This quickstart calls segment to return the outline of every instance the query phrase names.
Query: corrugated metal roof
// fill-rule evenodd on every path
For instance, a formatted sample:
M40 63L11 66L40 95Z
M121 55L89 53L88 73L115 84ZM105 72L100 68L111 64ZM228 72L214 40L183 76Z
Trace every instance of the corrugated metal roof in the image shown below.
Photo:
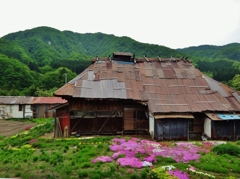
M209 112L204 114L208 115L206 116L208 117L212 120L216 121L227 120L240 120L240 114L224 114L210 113Z
M223 120L236 120L236 119L240 120L240 116L235 114L217 114L219 118L221 118Z
M5 105L14 104L62 104L67 102L67 101L59 97L36 97L20 96L0 96L0 104L7 104Z
M20 96L0 96L0 104L31 104L34 97Z
M240 111L239 94L227 86L220 83L210 78L205 76L188 61L181 59L172 60L172 58L159 60L158 58L136 58L136 63L118 63L118 61L114 61L110 62L109 58L102 58L100 64L95 58L93 61L94 63L82 73L59 89L53 93L57 96L70 96L78 98L93 98L104 99L108 98L123 99L129 99L141 101L148 101L149 112L150 111L154 113L189 112L194 112L219 111L223 112L232 111Z
M33 102L32 100L32 104L63 104L67 102L67 101L59 97L34 97Z
M166 118L164 119L169 118L188 118L192 119L195 117L191 114L174 114L176 115L172 114L157 114L153 116L155 117L153 118L157 119L161 119Z

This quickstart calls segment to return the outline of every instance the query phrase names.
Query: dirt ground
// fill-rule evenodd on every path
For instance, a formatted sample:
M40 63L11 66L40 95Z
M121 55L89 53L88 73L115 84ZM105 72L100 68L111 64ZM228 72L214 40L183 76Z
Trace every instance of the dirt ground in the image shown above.
M25 131L25 129L27 126L31 126L32 127L36 125L36 123L26 122L16 121L10 120L0 119L0 136L10 136L18 133L21 132Z

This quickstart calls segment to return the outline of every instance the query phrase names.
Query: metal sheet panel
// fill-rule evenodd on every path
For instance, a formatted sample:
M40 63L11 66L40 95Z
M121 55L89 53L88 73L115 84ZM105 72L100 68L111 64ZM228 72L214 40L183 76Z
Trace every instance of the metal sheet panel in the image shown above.
M235 134L233 133L234 129L234 121L230 121L232 120L228 121L220 121L222 122L216 121L212 121L212 133L213 135L211 136L214 140L218 139L225 140L233 140Z
M212 120L220 121L223 119L219 118L219 116L215 113L206 112L205 114L208 115L206 116Z
M236 92L232 93L232 94L239 103L240 103L240 97L238 93Z
M220 83L206 76L204 76L205 79L208 84L208 85L212 91L218 91L221 95L223 97L228 97L228 96L221 86L218 84Z
M161 119L166 118L164 119L171 118L169 119L183 118L188 119L192 119L195 117L191 114L155 114L154 117L156 119Z
M219 118L221 118L223 120L240 120L240 116L235 114L217 114Z
M238 103L238 101L233 97L227 97L226 100L231 104L232 110L236 111L240 111L240 103Z
M155 124L154 135L156 137L157 141L164 140L187 140L188 138L188 119L181 119L181 120L174 118L170 119L165 119L155 120Z
M91 65L91 68L87 69L77 77L72 80L54 93L56 95L63 96L67 95L75 97L86 98L107 98L130 99L144 101L148 100L148 107L151 112L190 112L221 111L227 111L231 110L236 111L240 111L239 96L232 90L225 85L223 85L207 77L203 77L200 71L194 68L191 63L180 59L173 61L170 59L161 59L161 61L157 58L152 58L148 61L143 58L136 59L138 63L134 64L121 64L116 61L112 61L111 66L108 58L102 58L101 63L99 61ZM232 92L234 96L231 96Z

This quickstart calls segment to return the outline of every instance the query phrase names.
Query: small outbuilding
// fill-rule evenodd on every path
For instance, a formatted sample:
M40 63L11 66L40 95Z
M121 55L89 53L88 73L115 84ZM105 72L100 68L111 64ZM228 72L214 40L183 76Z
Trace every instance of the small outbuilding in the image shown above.
M239 93L226 85L216 81L208 77L195 68L190 61L184 58L163 58L159 57L155 58L149 58L145 56L142 58L136 58L132 53L116 52L111 57L103 58L97 57L92 60L92 64L79 75L54 92L54 95L65 99L69 102L56 108L57 118L62 131L67 125L69 134L79 135L94 134L122 134L126 133L143 134L151 135L155 140L184 140L201 139L202 136L213 139L219 139L236 140L240 138L240 100Z
M39 97L19 96L0 96L0 118L5 118L3 119L12 118L44 118L55 117L55 111L53 110L48 110L51 108L57 105L67 103L67 101L59 97Z

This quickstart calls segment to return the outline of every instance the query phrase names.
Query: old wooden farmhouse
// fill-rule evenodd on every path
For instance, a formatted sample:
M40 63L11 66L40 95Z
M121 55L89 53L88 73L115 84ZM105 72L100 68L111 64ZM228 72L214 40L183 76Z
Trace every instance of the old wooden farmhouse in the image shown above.
M38 97L18 96L0 96L0 118L5 118L3 119L12 118L44 118L55 117L55 111L53 110L49 110L50 108L60 104L63 104L67 102L67 101L61 98L57 97Z
M142 58L136 58L130 53L115 52L112 57L102 58L94 58L91 65L84 71L59 89L54 92L54 95L66 99L69 103L59 106L55 109L59 120L62 131L67 126L69 134L113 134L136 133L147 133L157 140L183 140L200 139L203 135L208 138L213 139L218 139L235 140L240 138L240 100L239 93L231 88L208 77L203 74L190 63L187 59L177 58L147 58L146 56Z

